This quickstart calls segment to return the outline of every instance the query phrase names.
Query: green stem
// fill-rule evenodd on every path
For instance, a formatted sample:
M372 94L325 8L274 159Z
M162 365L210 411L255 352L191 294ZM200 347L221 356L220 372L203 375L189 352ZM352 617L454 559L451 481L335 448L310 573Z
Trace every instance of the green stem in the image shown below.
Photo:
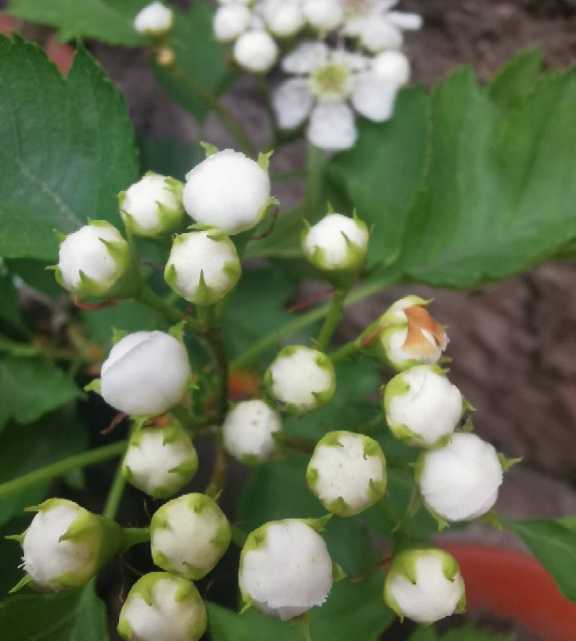
M205 493L212 498L216 500L219 498L223 491L226 483L228 464L228 460L226 452L223 446L219 444L216 452L210 481L206 489Z
M167 303L146 284L143 287L136 300L149 307L155 310L165 317L170 323L177 323L183 320L185 316L184 313Z
M345 302L349 289L337 289L329 306L329 309L318 336L317 342L317 346L320 351L325 351L329 345L336 328L342 317Z
M123 528L124 540L125 546L125 550L138 544L150 542L150 532L149 528Z
M126 482L122 467L122 462L121 460L117 467L112 485L109 492L103 512L103 516L111 519L115 519L124 491L126 484Z
M52 464L33 471L10 481L0 484L0 498L16 492L20 492L28 488L43 482L49 481L55 478L63 476L70 472L103 462L120 456L125 450L128 441L121 441L116 443L92 450L66 458Z
M313 217L319 214L323 191L323 175L326 162L326 157L323 151L310 144L308 147L306 182L305 208L307 217Z
M330 309L330 305L323 305L295 319L254 343L249 349L234 360L231 364L232 370L245 367L253 363L262 353L278 344L281 340L286 339L322 319L327 315ZM378 292L395 281L395 276L390 275L387 279L381 279L364 285L352 291L344 303L344 307L360 301Z

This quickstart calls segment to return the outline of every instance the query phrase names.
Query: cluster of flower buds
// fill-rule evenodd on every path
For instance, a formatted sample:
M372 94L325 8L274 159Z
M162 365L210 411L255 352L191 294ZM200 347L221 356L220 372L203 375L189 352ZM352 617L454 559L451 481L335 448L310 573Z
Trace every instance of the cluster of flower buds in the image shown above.
M354 112L374 122L384 122L392 117L398 90L408 82L410 75L410 63L403 51L404 31L420 29L422 21L419 15L394 11L396 0L229 0L220 0L213 24L216 39L233 46L233 56L239 66L252 73L261 74L269 72L277 62L282 51L289 47L279 66L290 77L279 85L273 96L273 106L279 127L283 129L296 129L309 120L307 138L317 147L336 151L350 148L355 144L357 137ZM298 34L304 34L304 40L297 40Z

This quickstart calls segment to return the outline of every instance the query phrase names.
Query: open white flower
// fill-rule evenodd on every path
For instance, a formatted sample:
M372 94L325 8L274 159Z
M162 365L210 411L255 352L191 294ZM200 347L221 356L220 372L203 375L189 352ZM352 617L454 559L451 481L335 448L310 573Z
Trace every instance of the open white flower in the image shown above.
M213 499L204 494L194 493L173 499L159 508L152 518L150 528L152 556L155 564L165 570L193 580L201 579L212 570L227 550L231 537L230 525L225 515Z
M284 58L282 65L284 71L297 77L287 80L278 87L273 96L273 105L279 127L283 129L293 129L299 127L309 118L307 136L310 142L320 148L336 151L350 148L355 144L357 137L354 111L374 122L384 122L392 117L397 93L405 80L405 76L394 78L389 72L381 73L383 66L381 61L377 64L375 60L340 49L332 49L322 42L305 42Z
M137 430L131 438L123 463L123 471L130 484L155 498L167 498L175 494L191 481L198 468L198 457L194 446L190 438L179 423L172 418L170 424L159 427L144 428Z
M430 447L437 445L452 434L461 420L464 408L463 398L459 390L437 366L424 365L410 368L391 379L386 386L384 394L384 406L387 424L395 437L413 446Z
M198 641L206 631L207 617L205 605L198 591L192 582L165 572L153 572L143 576L132 587L120 612L118 633L126 641Z
M308 466L306 476L310 489L319 499L327 510L340 516L353 516L367 509L383 498L386 490L386 461L380 445L373 439L365 435L343 431L336 431L325 435L317 444Z
M296 414L302 414L315 410L329 402L335 394L335 371L330 358L323 353L306 346L291 345L281 350L269 367L265 375L265 383L270 394L286 411Z
M213 228L203 231L195 231L175 236L165 271L165 279L172 289L186 300L197 305L212 305L225 297L238 282L241 272L241 266L237 251L230 238L218 229Z
M426 505L433 515L448 522L468 521L479 517L490 511L497 500L499 488L503 481L503 466L494 447L474 434L466 433L458 433L453 435L448 444L442 447L425 452L419 464L417 476L421 495Z
M397 5L399 0L342 0L345 14L342 33L347 36L356 38L364 48L373 53L389 49L400 49L403 44L403 30L419 30L422 25L422 18L417 14L392 11L390 10Z
M129 334L115 344L101 369L100 393L107 403L118 410L132 416L159 416L176 405L183 399L191 374L187 351L181 342L169 334L159 331L142 331Z
M410 549L402 552L394 557L386 578L384 590L384 598L388 606L400 617L406 617L420 624L431 624L455 613L462 613L465 608L465 587L457 562L452 556L443 550L431 548L432 549Z
M241 461L248 464L266 461L274 451L276 446L274 435L282 429L282 421L280 415L267 403L261 400L251 400L241 402L228 412L222 428L224 445L229 454Z
M161 2L156 1L143 8L136 16L133 24L136 31L145 35L153 37L157 37L165 34L172 28L174 16L173 11Z
M149 172L119 195L121 213L126 226L136 235L153 238L175 231L183 221L184 211L181 200L182 189L183 185L177 179Z
M305 521L297 519L288 519L270 522L250 533L242 550L239 573L239 583L244 601L266 614L285 620L292 619L325 602L332 587L333 579L333 565L325 542L315 529Z

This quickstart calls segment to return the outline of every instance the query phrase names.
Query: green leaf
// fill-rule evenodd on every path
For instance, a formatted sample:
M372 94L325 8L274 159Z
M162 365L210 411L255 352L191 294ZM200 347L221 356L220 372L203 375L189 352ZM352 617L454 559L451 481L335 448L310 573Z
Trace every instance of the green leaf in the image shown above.
M84 450L87 445L87 433L85 425L70 411L61 410L46 417L37 423L25 427L10 425L0 436L0 483L12 480L24 474ZM49 484L41 483L24 491L4 496L0 500L0 525L6 523L27 506L37 504L45 498L48 492ZM14 563L18 562L15 556Z
M132 25L135 16L139 9L148 4L148 0L69 0L9 0L8 10L12 15L26 20L50 26L58 29L58 35L63 40L73 40L77 38L94 38L110 44L132 46L143 45L146 41L134 29Z
M422 89L410 89L402 92L398 101L394 117L389 123L377 124L364 120L359 124L359 138L357 144L348 152L336 155L329 166L330 185L338 193L344 191L349 215L355 207L360 218L374 226L369 247L369 257L383 266L389 266L399 258L403 242L403 234L408 210L423 179L425 167L429 121L427 96Z
M167 67L156 66L155 71L158 78L170 95L184 107L200 119L204 118L208 110L214 107L216 98L224 88L228 74L224 47L213 37L212 22L213 10L205 0L192 3L188 11L184 12L175 10L175 25L167 39L166 45L174 51L176 58L174 64Z
M13 281L13 277L9 272L4 273L0 272L0 301L2 301L0 305L0 321L15 329L24 329L24 324L20 312L18 302L18 296L16 288Z
M426 626L420 627L410 636L409 641L511 641L511 637L493 633L470 626L459 627L452 629L441 635L435 631L434 627Z
M405 229L403 250L399 263L405 277L437 286L463 288L501 279L522 271L553 256L576 238L576 165L573 152L576 147L576 129L573 125L573 106L576 102L576 73L548 74L540 80L527 98L512 111L499 109L486 90L480 87L471 71L463 69L438 86L433 93L430 165L426 183L411 211Z
M108 641L105 607L95 593L93 584L91 583L81 590L48 595L24 594L11 597L0 603L0 626L3 641Z
M522 52L516 56L504 66L500 70L489 86L490 96L499 107L506 109L513 109L520 106L534 92L542 70L542 54L538 49L533 49Z
M0 431L10 419L20 424L27 424L35 421L45 414L79 397L81 392L72 379L60 369L47 361L36 358L21 358L9 357L0 359Z
M567 598L576 601L576 575L573 570L576 563L576 530L566 527L557 521L535 520L528 521L515 521L507 523L513 532L520 537L530 550L557 582L560 589Z
M136 178L137 164L132 128L123 99L104 75L98 64L83 48L78 51L68 79L64 79L39 47L21 40L0 38L0 83L4 88L0 102L0 159L3 169L0 176L0 255L10 258L32 258L49 261L56 258L57 243L52 229L69 232L85 224L87 217L104 218L118 223L116 194Z
M141 174L151 171L174 177L180 180L184 180L186 175L191 169L205 158L202 148L196 144L184 143L176 139L167 138L163 139L156 139L149 137L140 137L138 141L140 150L141 166Z
M28 286L46 295L51 298L55 298L65 294L64 290L58 284L54 276L54 272L47 269L48 263L29 259L11 259L6 261L11 272L19 276L24 282Z
M286 307L295 290L295 283L288 273L277 266L266 266L245 271L240 282L233 292L224 312L223 324L225 337L230 353L236 355L241 353L257 340L294 319L294 316L287 311ZM310 335L306 332L301 336L306 338ZM263 356L271 356L270 352Z
M109 347L112 342L114 329L129 333L139 331L148 331L157 329L157 315L155 311L142 304L131 301L124 301L110 307L91 311L81 314L91 339L104 346Z
M379 414L378 391L381 380L379 365L367 359L359 359L340 363L336 367L336 374L337 390L334 399L322 409L300 417L285 417L284 422L285 430L291 434L318 440L326 433L335 430L366 431L365 424ZM377 430L384 430L383 423Z
M273 639L277 641L301 641L302 638L296 624L284 623L276 619L264 615L251 608L242 615L214 603L207 603L209 628L212 641L269 641Z

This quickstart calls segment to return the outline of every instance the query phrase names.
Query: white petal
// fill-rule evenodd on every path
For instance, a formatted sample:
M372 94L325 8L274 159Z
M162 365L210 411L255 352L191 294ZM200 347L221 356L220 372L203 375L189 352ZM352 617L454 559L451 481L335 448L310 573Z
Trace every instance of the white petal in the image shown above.
M277 118L278 126L282 129L294 129L301 125L309 115L313 105L313 98L310 92L308 81L304 79L300 79L296 78L285 82L280 85L274 93L272 97L272 104Z
M374 16L370 20L366 20L359 35L362 45L371 52L378 52L387 49L398 49L402 47L403 41L403 36L401 30L397 27L389 22L383 17L378 17Z
M372 0L372 10L377 13L383 13L388 11L399 3L399 0Z
M344 18L344 8L340 0L305 0L303 7L304 14L310 26L321 32L325 33L333 30L340 26Z
M252 16L251 11L245 6L238 4L231 4L221 7L216 11L213 22L213 28L215 36L219 41L226 42L233 41L248 29Z
M352 71L359 71L367 69L370 64L370 59L363 55L338 49L332 52L330 56L330 63L342 64Z
M387 20L395 26L403 30L410 30L415 31L421 29L423 24L423 20L421 16L415 13L397 12L391 12L386 15Z
M375 122L383 122L391 118L393 114L395 102L398 90L397 86L380 77L374 73L365 73L357 76L354 91L351 100L356 111L365 117Z
M282 68L285 72L295 74L307 74L313 71L327 60L329 48L322 42L309 42L303 43L285 57L282 62Z
M312 113L308 130L308 139L314 145L325 150L338 151L348 149L354 146L357 136L354 114L352 110L346 103L340 102L322 103L316 106Z
M382 52L373 58L372 63L372 69L376 74L390 83L399 87L408 83L410 76L410 63L406 55L399 51L390 50Z

